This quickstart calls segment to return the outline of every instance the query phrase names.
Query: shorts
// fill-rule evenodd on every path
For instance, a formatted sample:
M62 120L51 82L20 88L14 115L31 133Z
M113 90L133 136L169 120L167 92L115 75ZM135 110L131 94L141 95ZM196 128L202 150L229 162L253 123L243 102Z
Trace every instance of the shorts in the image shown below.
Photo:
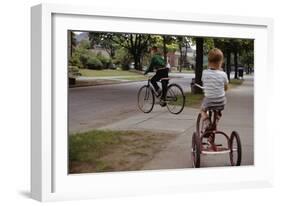
M221 107L222 109L223 110L226 103L226 98L224 95L223 97L213 98L211 98L205 97L202 102L201 109L206 112L209 109L207 108L214 107Z

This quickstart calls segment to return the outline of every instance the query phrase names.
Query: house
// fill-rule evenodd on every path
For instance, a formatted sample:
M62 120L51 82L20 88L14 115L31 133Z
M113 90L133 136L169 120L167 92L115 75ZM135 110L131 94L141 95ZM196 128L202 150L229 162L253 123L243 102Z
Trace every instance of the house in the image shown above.
M180 61L181 55L179 51L174 51L176 52L168 52L167 55L168 62L170 63L171 67L172 68L178 70L180 67ZM184 60L183 67L188 68L186 67L193 68L194 68L195 64L195 58L196 50L189 47L186 52L186 59ZM183 53L185 53L185 49L183 47Z

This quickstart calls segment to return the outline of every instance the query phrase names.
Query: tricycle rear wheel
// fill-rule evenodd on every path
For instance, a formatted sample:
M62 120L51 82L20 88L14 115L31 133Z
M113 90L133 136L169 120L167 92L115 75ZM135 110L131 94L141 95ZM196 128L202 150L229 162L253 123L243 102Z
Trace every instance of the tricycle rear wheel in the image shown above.
M235 131L233 131L230 136L230 145L229 143L230 151L230 161L232 166L239 166L241 165L242 155L242 148L239 133Z
M195 168L199 168L200 166L200 162L201 148L201 144L200 137L196 134L198 133L194 132L192 138L192 157L193 167Z

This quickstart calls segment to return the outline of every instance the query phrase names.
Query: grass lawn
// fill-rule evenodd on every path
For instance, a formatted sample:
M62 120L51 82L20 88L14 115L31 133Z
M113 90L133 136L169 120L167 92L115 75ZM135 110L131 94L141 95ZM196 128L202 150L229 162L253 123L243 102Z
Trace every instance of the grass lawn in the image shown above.
M204 95L202 94L194 94L190 92L186 92L185 94L184 92L185 98L185 107L199 108L201 104L202 100L204 97ZM177 101L170 102L170 104L174 105L178 105L180 106L182 105L182 101L183 101L181 96L178 96L177 99Z
M128 76L123 78L119 78L123 80L136 81L146 80L149 78L143 75L139 75L137 76Z
M182 70L181 72L177 70L176 71L174 70L173 69L171 73L194 73L194 70Z
M143 164L153 158L154 154L160 151L167 144L176 137L174 134L148 132L144 131L119 131L97 130L93 130L88 132L73 134L69 136L69 169L70 173L81 173L100 172L121 171L138 170L142 168Z
M243 84L244 80L242 79L231 79L229 83L229 89L234 88L238 86Z
M131 76L142 75L137 73L138 72L131 71L115 70L108 69L102 70L94 70L84 69L80 69L79 72L80 72L82 76L91 77L99 77L116 76Z
M199 108L201 104L204 97L204 94L192 94L191 92L187 92L186 94L185 92L185 107Z

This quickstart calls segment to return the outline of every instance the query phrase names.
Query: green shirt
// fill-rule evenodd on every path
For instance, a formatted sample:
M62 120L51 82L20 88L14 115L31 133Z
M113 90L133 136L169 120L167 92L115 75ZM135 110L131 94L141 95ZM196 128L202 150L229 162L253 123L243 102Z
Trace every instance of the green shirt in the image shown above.
M150 64L148 68L145 72L146 75L149 72L153 71L154 69L158 70L157 69L165 67L165 61L163 57L159 54L155 54L152 58Z

